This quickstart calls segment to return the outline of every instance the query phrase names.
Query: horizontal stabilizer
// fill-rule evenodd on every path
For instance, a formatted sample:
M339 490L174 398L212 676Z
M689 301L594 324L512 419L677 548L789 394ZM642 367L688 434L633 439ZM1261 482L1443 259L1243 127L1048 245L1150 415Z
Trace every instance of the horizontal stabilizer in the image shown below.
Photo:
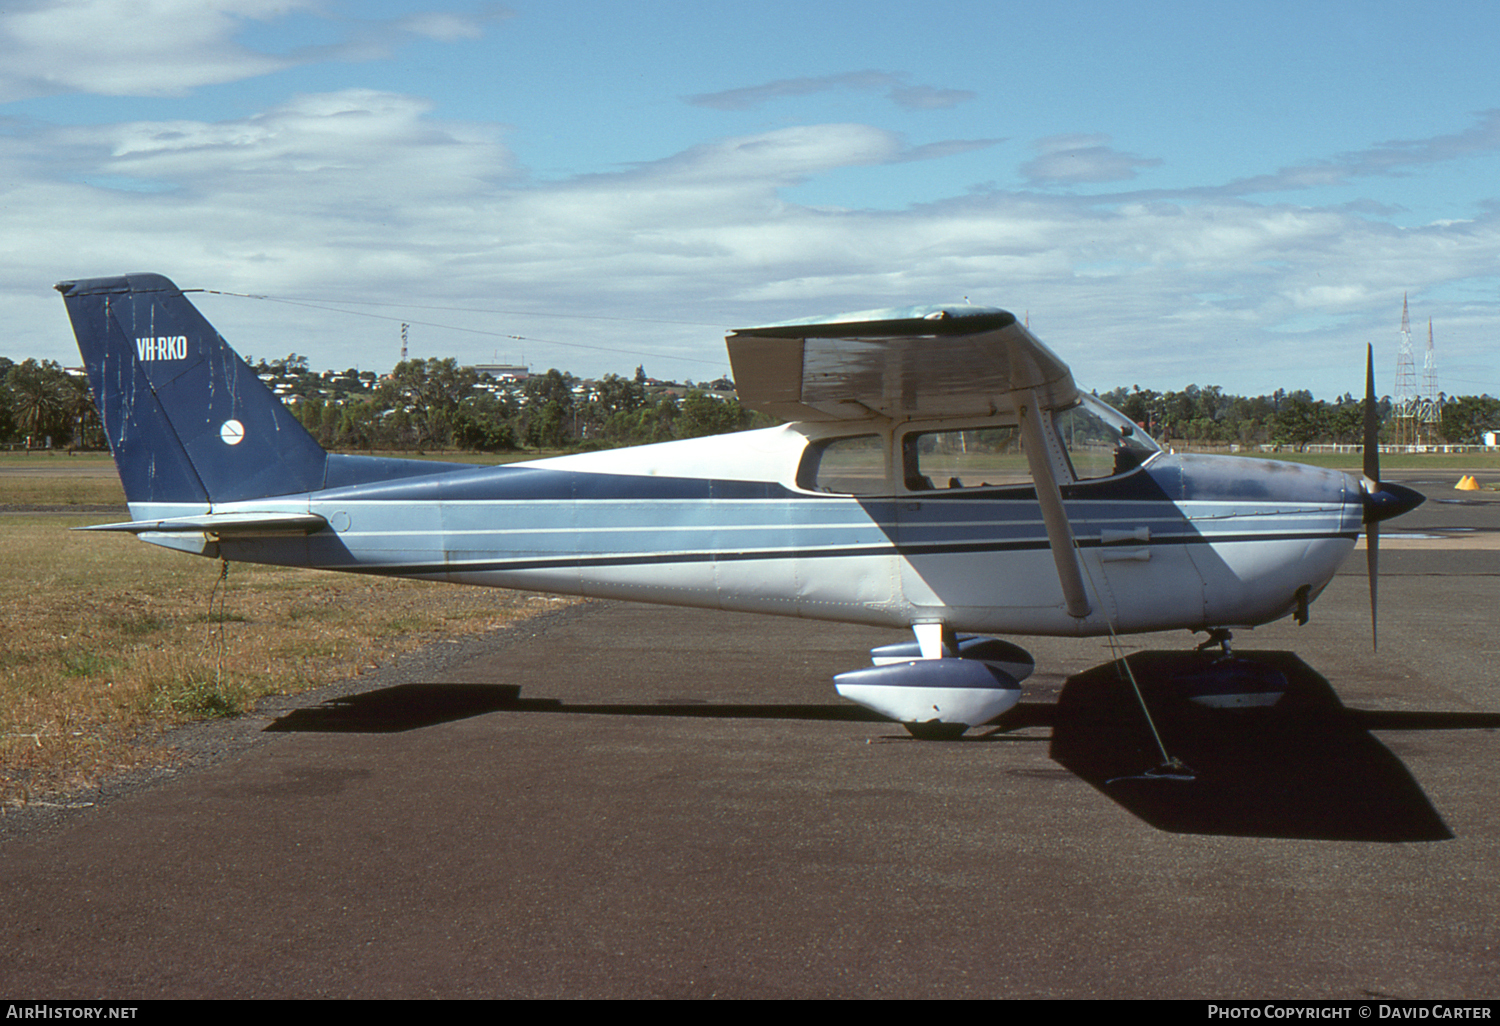
M134 534L195 532L242 537L254 536L310 534L326 526L328 521L315 514L236 512L153 520L147 520L87 526L75 530L125 532Z

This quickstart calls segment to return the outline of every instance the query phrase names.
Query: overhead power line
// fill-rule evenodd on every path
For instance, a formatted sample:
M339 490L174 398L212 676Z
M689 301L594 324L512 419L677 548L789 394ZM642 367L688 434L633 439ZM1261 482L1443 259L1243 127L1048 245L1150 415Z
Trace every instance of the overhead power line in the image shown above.
M183 291L251 299L411 325L417 325L496 338L503 338L629 356L633 358L665 359L723 368L725 360L712 361L699 358L535 337L462 326L415 320L408 318L326 305L331 302L355 305L353 301L341 300L308 301L264 295L236 293L209 289L192 289ZM404 309L436 309L460 312L493 313L510 316L544 316L539 314L501 313L497 311L434 307L412 307L399 304L370 303L361 305L398 306ZM562 314L557 316L584 319L630 321L635 319L642 323L666 323L709 327L694 322L670 321Z

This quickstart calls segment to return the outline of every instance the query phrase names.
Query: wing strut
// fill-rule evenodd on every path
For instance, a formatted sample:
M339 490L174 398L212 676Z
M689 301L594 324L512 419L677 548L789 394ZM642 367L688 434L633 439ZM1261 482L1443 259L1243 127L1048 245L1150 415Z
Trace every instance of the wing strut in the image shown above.
M1055 439L1041 421L1039 397L1036 391L1031 391L1019 409L1019 418L1024 444L1066 605L1067 613L1076 618L1086 617L1091 610L1083 582L1076 547L1055 475L1051 449Z

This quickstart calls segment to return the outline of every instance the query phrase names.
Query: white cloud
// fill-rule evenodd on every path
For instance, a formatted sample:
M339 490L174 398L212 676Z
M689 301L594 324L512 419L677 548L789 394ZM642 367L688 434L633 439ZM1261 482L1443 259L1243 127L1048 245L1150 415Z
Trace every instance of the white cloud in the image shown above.
M810 76L782 79L756 85L685 97L689 104L723 110L748 110L779 99L807 96L842 89L883 92L890 101L900 107L911 110L947 109L975 98L977 94L964 90L944 89L926 85L908 85L906 74L866 70L822 76Z
M202 86L244 80L316 60L366 60L384 57L411 35L450 41L481 35L484 23L506 16L502 8L490 8L478 16L429 11L389 21L354 22L331 16L321 0L35 0L0 11L0 46L6 57L0 64L0 102L36 96L75 92L117 96L180 96ZM336 27L345 37L334 45L309 47L286 54L260 52L237 41L246 21L268 21L298 15L317 17Z
M423 12L399 18L393 26L401 31L443 42L454 42L464 39L475 39L482 35L482 20L469 16L443 12ZM508 17L508 12L493 12L490 17Z
M1081 135L1071 134L1048 137L1034 143L1040 156L1021 166L1021 174L1032 184L1049 185L1119 181L1134 178L1138 168L1159 166L1163 162L1159 159L1138 157L1115 150L1109 146L1110 138L1105 135Z
M898 137L892 133L861 124L799 126L751 136L729 138L705 144L642 168L643 177L665 180L732 180L773 185L797 181L809 175L839 167L884 163L898 159L902 148Z
M0 34L8 58L0 66L0 99L76 91L113 95L177 95L199 85L231 81L272 72L290 63L284 58L251 51L230 41L243 18L271 17L278 12L308 8L311 0L278 3L274 0L60 0L0 12Z
M907 87L895 86L887 93L892 102L905 109L917 110L948 109L975 98L977 94L971 91L938 88L924 85Z
M298 97L273 110L247 118L213 124L189 121L123 124L65 134L89 136L110 149L102 170L109 174L172 181L197 190L248 187L264 190L270 181L317 193L331 175L340 178L340 187L372 187L415 198L462 181L471 190L477 179L505 173L507 157L488 132L425 120L430 104L414 98L370 90L345 90L337 93ZM409 178L414 159L425 165L422 177Z
M674 319L732 326L842 310L969 298L1024 313L1089 386L1221 384L1239 392L1310 386L1320 396L1359 388L1363 341L1393 339L1401 295L1464 287L1463 320L1445 332L1443 304L1427 303L1421 316L1436 316L1442 367L1493 365L1500 210L1483 210L1470 220L1403 229L1347 204L1322 208L1257 203L1209 190L1095 197L990 190L898 210L808 208L785 199L785 187L852 167L875 169L922 157L940 160L946 144L910 148L898 134L865 125L814 125L716 140L613 173L550 184L518 174L499 125L443 121L421 100L380 91L348 90L297 98L252 116L218 122L183 120L72 128L17 124L0 137L0 286L14 355L72 359L47 284L65 278L155 269L191 286L302 297L552 313L552 319L454 313L406 318L463 326L492 335L417 333L441 351L472 359L503 352L584 373L627 370L644 359L651 371L699 378L723 368L722 334L713 328L643 323ZM302 308L241 306L222 328L239 347L257 354L296 349L325 366L380 365L369 338L395 328L347 315L308 322ZM617 356L547 347L538 337L626 350ZM1077 138L1056 152L1109 149L1107 139ZM573 314L628 318L623 321L569 320ZM691 356L709 364L672 364L667 355ZM527 343L497 341L504 334L527 335Z
M1218 187L1199 191L1239 196L1347 185L1361 177L1410 175L1433 166L1500 150L1500 110L1493 109L1476 113L1476 123L1465 131L1412 140L1389 141L1361 150L1338 154L1326 159L1280 168L1277 172L1241 178Z

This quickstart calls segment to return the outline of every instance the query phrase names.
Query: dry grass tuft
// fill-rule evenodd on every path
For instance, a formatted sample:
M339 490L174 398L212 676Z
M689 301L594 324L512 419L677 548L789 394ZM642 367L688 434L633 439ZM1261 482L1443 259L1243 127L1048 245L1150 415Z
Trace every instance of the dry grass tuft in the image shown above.
M216 592L218 562L167 551L124 536L69 532L68 527L119 518L6 515L6 545L0 549L0 601L7 627L0 635L0 809L89 784L118 771L166 758L153 744L163 729L195 719L238 715L262 695L294 692L357 674L392 655L446 637L484 632L532 612L536 598L527 594L232 563L225 584Z

